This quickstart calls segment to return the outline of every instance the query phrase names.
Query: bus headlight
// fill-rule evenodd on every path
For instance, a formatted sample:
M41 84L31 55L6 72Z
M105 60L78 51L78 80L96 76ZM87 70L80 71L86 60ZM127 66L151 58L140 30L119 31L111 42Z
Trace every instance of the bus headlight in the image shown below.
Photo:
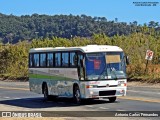
M93 91L90 91L91 96L93 93Z
M97 85L86 85L86 88L97 88Z
M128 85L124 82L126 81L118 81L118 86L122 86L123 87Z
M121 95L122 94L125 93L125 90L120 90Z

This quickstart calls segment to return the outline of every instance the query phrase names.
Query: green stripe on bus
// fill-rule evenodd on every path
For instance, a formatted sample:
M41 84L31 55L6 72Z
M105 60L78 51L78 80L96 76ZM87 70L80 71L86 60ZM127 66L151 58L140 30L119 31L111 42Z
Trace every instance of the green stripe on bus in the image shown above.
M72 80L72 78L69 78L57 76L52 76L39 74L29 74L29 78L33 78L42 79L49 79L62 80Z

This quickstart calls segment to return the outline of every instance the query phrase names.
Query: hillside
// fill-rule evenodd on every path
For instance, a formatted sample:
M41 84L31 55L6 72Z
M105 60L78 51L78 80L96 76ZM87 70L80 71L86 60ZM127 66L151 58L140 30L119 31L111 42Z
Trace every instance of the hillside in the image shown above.
M40 15L36 14L30 15L24 15L20 16L10 15L0 14L0 42L5 43L16 43L19 41L27 40L31 41L32 39L39 38L39 39L57 37L68 38L68 39L72 38L76 36L81 37L86 37L90 38L93 34L98 34L103 33L108 36L111 37L115 35L128 35L135 32L141 32L143 26L146 26L150 28L156 28L156 31L160 31L159 25L158 22L151 21L150 23L142 25L138 25L137 21L130 22L130 24L128 24L124 22L118 22L118 18L117 18L113 21L108 21L107 18L103 17L94 17L83 15L78 16L80 15L75 16L71 15L52 15L54 16L46 15Z

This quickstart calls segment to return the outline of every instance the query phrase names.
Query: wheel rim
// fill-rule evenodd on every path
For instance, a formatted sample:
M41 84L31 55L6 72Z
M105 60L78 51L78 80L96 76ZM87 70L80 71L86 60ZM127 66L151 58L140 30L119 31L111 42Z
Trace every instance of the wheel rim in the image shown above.
M76 101L79 102L80 102L80 94L79 90L76 90L75 95Z

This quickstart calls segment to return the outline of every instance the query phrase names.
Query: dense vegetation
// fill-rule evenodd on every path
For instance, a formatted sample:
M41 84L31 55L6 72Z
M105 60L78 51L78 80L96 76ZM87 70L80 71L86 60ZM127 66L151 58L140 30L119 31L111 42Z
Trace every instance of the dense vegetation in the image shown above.
M115 35L128 35L135 32L141 32L141 25L138 25L137 21L134 21L129 24L128 24L124 22L118 22L118 21L117 17L114 21L108 21L107 18L103 17L94 17L83 15L79 16L67 15L56 15L52 16L46 15L42 15L34 14L30 16L31 15L24 15L20 16L8 15L0 14L0 42L7 43L17 43L18 41L29 40L29 41L36 38L41 38L41 39L49 37L51 40L52 36L66 38L71 38L76 36L81 37L86 37L90 38L93 34L96 34L103 33L108 36L111 37ZM144 25L150 28L157 28L154 30L159 31L160 27L158 22L156 22L152 21L147 24Z
M111 45L115 45L119 46L124 49L125 53L130 57L131 63L127 68L127 72L129 77L131 78L145 80L152 82L160 82L160 65L157 64L160 63L160 36L151 35L147 35L143 33L134 33L128 36L121 36L117 35L112 37L109 37L104 34L97 34L93 35L90 39L81 37L75 37L71 39L53 37L52 39L34 40L33 40L31 44L28 43L24 41L25 42L19 42L19 43L15 45L11 45L9 44L4 46L0 45L0 72L1 78L6 78L11 77L12 79L15 78L27 78L28 74L28 50L31 48L39 47L43 47L70 46L78 46L92 44L100 44ZM147 72L145 72L145 64L146 62L145 57L145 53L147 49L150 49L154 51L154 56L153 60L149 62L149 64Z

